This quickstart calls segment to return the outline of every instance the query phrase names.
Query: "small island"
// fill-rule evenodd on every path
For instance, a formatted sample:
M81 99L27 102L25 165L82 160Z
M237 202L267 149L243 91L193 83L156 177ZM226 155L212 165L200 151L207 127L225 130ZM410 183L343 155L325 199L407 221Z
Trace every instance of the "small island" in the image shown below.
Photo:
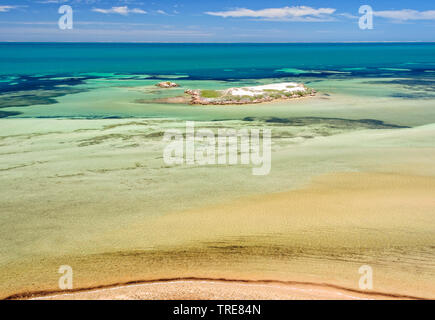
M288 82L286 83L280 83L265 85L248 87L232 88L224 90L189 90L184 91L191 96L190 104L197 105L222 105L245 104L251 104L269 102L280 99L293 99L308 96L315 96L316 91L307 87L301 83Z
M187 89L184 96L166 97L151 100L141 99L136 100L137 103L156 103L179 104L204 105L232 105L255 104L287 99L293 99L316 95L316 91L307 87L302 83L290 82L283 83L279 83L264 85L245 87L237 87L221 90L199 89ZM180 88L179 84L169 81L165 81L156 84L156 86L164 89L175 88Z

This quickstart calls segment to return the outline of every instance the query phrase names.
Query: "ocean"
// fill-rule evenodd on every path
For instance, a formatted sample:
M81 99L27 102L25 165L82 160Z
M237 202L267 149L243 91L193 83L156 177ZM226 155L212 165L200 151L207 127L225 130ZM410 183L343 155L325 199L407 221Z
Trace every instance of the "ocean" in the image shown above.
M87 288L138 281L186 277L292 281L326 284L358 290L359 267L367 264L373 267L376 292L434 298L434 255L435 125L435 43L269 44L182 44L0 43L0 254L0 298L18 294L31 296L33 292L58 290L59 267L66 265L74 269L74 288ZM164 135L168 129L185 130L186 120L195 121L195 128L217 132L221 129L271 129L271 173L264 176L252 176L252 165L169 165L163 161ZM185 89L218 89L269 84L281 82L301 82L317 91L316 96L257 104L217 106L201 106L169 101L184 96ZM164 89L155 86L159 81L175 81L181 87Z
M405 71L417 74L427 71L434 71L435 43L367 43L299 44L146 44L95 43L0 43L0 75L31 75L36 76L41 74L64 75L73 75L83 73L118 73L154 75L171 74L179 74L188 75L190 79L209 79L220 80L250 78L278 77L291 75L296 76L303 74L317 74L323 71L335 71L348 72L352 75L375 75Z

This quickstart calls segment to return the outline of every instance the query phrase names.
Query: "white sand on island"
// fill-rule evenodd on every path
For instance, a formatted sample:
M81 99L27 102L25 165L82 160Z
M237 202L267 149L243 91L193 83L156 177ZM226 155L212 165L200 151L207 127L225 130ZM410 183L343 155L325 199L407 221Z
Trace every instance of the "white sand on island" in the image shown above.
M280 91L284 93L304 92L307 90L302 83L289 82L279 83L266 85L246 87L232 88L223 91L225 95L242 96L256 96L261 95L267 93L267 90L273 90Z

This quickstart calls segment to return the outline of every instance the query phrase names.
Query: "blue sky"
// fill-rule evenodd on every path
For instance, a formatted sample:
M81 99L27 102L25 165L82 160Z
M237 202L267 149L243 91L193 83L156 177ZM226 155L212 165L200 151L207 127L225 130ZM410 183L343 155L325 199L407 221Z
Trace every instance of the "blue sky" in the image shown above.
M325 42L348 41L435 41L435 2L419 0L345 0L309 0L293 1L271 0L267 1L249 0L211 0L207 1L179 0L152 1L142 0L0 0L0 41L75 41L104 42L108 41L121 42ZM373 30L360 30L358 23L360 15L358 11L361 5L369 5L374 9ZM73 30L60 30L57 22L61 16L58 12L60 5L69 5L73 10Z

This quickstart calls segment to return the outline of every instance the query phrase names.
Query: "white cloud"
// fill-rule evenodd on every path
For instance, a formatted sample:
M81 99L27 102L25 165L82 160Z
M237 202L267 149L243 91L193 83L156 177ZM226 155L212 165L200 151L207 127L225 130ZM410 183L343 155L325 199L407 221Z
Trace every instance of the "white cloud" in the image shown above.
M7 12L13 9L17 8L17 6L6 5L2 5L1 7L0 5L0 12Z
M281 8L270 8L258 10L253 10L245 8L238 8L233 10L216 12L205 12L206 15L219 16L225 18L230 17L239 18L244 17L255 18L265 20L292 21L326 21L332 19L331 15L335 13L336 9L330 8L320 8L316 9L308 6L298 6L288 7L289 6Z
M340 16L350 19L358 19L359 17L352 14L346 13L341 13L337 15Z
M380 17L399 21L416 20L435 20L435 10L424 11L420 11L408 9L404 9L402 10L396 10L376 11L375 10L374 15Z
M96 8L92 9L92 11L105 14L115 14L128 15L129 13L142 14L146 14L147 12L143 10L138 8L130 9L126 6L122 6L118 7L113 7L109 9L104 9Z

